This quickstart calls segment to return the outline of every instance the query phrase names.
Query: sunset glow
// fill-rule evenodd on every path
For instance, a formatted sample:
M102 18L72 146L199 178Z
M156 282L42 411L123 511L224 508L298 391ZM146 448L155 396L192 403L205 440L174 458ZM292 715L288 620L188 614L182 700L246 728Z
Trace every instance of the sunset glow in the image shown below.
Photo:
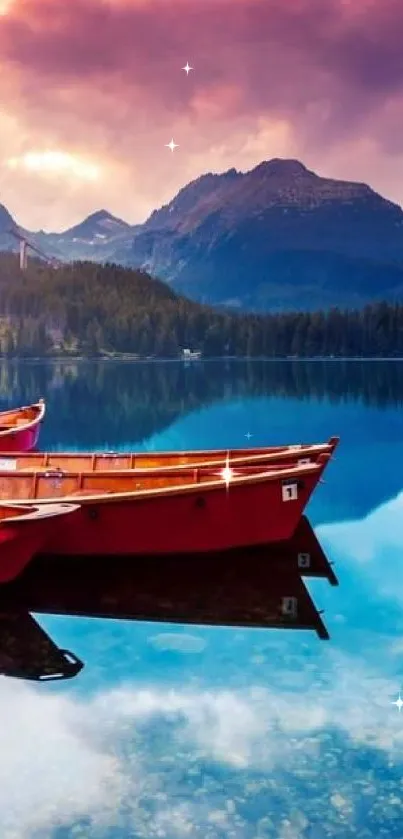
M386 197L403 204L403 186L396 174L403 166L403 139L399 127L403 101L400 22L403 6L395 0L358 0L353 4L340 0L288 0L209 0L186 3L182 0L73 0L0 0L0 100L10 119L0 138L0 199L14 211L23 226L48 228L52 221L45 216L48 206L61 229L102 205L132 223L144 221L149 213L171 199L182 186L207 171L248 170L269 157L296 157L319 174L367 182ZM179 147L173 155L165 147L172 136ZM63 191L56 188L55 179L63 177Z
M97 179L99 175L99 170L95 165L85 162L68 153L55 151L33 152L26 153L19 158L12 158L8 159L7 164L11 169L16 169L21 168L31 172L71 176L80 179L88 181L92 181Z
M0 16L4 16L5 15L10 11L12 7L15 2L15 0L0 0Z

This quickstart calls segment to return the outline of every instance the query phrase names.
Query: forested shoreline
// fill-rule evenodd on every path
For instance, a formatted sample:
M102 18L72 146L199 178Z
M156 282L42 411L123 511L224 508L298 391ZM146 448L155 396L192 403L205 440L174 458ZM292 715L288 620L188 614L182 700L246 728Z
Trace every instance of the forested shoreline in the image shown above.
M223 312L191 301L174 293L168 285L152 278L145 272L88 262L69 264L56 269L32 259L26 272L21 273L16 255L0 253L0 356L11 358L56 357L111 357L123 355L142 358L178 358L184 348L200 351L205 358L224 356L283 358L336 357L403 357L403 303L376 302L358 310L333 309L315 312L292 312L261 315Z

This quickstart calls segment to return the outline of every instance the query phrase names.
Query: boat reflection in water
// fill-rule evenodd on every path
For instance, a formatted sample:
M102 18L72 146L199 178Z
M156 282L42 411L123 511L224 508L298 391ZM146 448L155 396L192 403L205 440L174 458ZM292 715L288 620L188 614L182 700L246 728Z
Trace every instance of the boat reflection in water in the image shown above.
M76 676L84 665L73 653L58 648L27 610L11 609L7 611L2 609L0 613L0 675L29 680L46 681L66 679Z
M27 621L30 612L132 620L157 621L188 624L300 629L313 629L322 640L330 637L301 577L310 576L327 578L332 585L337 585L337 579L307 519L303 517L292 539L286 543L229 551L218 554L128 558L64 557L38 556L16 581L2 586L0 590L0 605L22 615L21 620ZM50 641L33 621L38 633L37 646L41 652ZM27 659L25 667L27 673L38 671L38 664L30 666ZM22 672L24 668L19 658L15 665ZM53 646L52 654L65 654ZM34 648L32 644L32 660L36 662ZM7 675L15 675L9 665ZM27 657L31 654L27 646Z

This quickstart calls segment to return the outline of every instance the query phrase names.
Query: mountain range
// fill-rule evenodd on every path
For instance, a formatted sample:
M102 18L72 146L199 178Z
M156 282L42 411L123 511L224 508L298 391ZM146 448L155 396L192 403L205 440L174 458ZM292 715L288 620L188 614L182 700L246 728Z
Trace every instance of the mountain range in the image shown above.
M380 299L403 300L403 210L364 184L320 177L296 160L273 159L261 163L246 174L233 169L221 174L205 174L181 189L171 202L152 213L145 223L133 226L103 210L96 212L77 225L61 233L32 232L19 228L35 244L49 255L64 260L88 260L117 263L142 269L170 284L174 290L200 302L257 311L326 308L332 306L357 306ZM16 243L7 232L15 223L5 207L0 204L0 249L15 249Z

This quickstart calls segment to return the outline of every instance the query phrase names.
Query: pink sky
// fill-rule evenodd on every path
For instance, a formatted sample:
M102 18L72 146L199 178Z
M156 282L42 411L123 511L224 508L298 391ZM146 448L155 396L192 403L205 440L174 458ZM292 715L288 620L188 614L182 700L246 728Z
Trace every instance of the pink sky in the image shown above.
M403 204L403 0L0 0L0 96L2 125L0 135L0 199L22 225L31 229L59 230L80 221L86 214L103 207L133 223L143 221L152 210L170 200L179 188L202 173L235 167L243 171L270 157L296 157L320 174L366 182L390 199ZM180 146L172 153L164 146L173 138ZM181 69L187 62L195 68L188 76Z

